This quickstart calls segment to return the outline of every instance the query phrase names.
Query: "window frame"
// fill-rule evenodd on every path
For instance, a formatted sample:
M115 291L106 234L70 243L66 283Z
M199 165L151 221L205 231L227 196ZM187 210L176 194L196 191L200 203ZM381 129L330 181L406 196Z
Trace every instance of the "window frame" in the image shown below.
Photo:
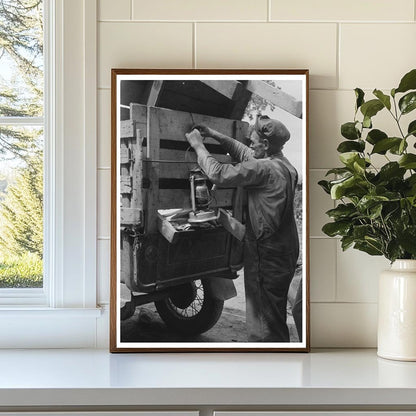
M96 54L97 0L44 0L45 26L45 137L53 137L55 140L45 139L44 184L44 227L45 247L44 270L44 289L10 289L0 294L0 332L5 334L0 341L0 347L93 347L97 345L97 327L101 311L96 305L96 177L97 173L96 148L97 144L96 111L97 88L96 83ZM28 325L28 316L33 317Z

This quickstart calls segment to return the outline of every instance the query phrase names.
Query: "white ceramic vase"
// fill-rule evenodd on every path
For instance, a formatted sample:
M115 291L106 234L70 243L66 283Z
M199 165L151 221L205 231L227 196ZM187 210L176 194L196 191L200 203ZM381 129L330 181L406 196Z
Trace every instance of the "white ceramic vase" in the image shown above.
M416 361L416 260L396 260L391 266L391 268L381 273L379 281L378 324L378 356L388 359L406 361Z

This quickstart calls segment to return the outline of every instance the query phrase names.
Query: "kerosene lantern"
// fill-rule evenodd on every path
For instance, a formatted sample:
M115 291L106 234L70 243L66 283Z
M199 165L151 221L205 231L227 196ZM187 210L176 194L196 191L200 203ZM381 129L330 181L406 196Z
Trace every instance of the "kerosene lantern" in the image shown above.
M213 198L209 189L207 176L199 168L195 168L190 171L190 175L189 175L191 194L191 204L192 210L189 214L189 223L200 223L210 221L217 219L215 211L209 208Z

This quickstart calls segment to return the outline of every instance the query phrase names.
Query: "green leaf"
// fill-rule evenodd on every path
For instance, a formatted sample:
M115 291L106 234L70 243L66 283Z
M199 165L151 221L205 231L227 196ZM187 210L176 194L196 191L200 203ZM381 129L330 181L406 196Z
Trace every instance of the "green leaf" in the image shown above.
M330 217L336 220L348 218L354 215L357 211L354 205L355 204L348 203L350 204L340 204L335 208L327 211L326 214Z
M356 152L346 152L339 155L339 157L340 161L347 166L352 166L354 162L358 159L359 159L359 154Z
M389 149L390 153L398 155L402 155L404 151L405 151L408 145L407 141L404 139L400 139L400 143L397 144L393 146Z
M374 146L372 152L372 154L385 154L387 150L391 149L394 146L399 146L402 140L402 139L394 137L388 137L377 142Z
M394 98L396 94L396 89L394 88L392 89L391 90L390 95Z
M379 111L383 109L384 107L383 103L381 102L377 99L373 99L364 103L361 107L361 111L364 116L370 118L376 115Z
M323 180L322 180L318 182L318 185L321 186L324 191L328 194L330 194L330 185L329 181Z
M345 190L349 188L354 186L357 182L357 178L353 176L352 176L348 178L343 178L342 180L338 181L334 181L330 192L332 200L333 199L339 199L343 196L345 195Z
M374 145L381 140L387 138L388 136L386 133L382 131L377 129L370 130L367 136L366 141L373 145Z
M369 214L370 219L374 220L380 217L382 213L383 205L380 203L377 204L371 208L370 209L370 216Z
M367 254L375 256L382 255L381 247L379 248L373 246L373 244L371 244L368 242L356 242L354 246L354 248L367 253Z
M358 130L356 126L357 122L348 122L341 125L341 135L347 139L350 140L355 140L361 137L360 131Z
M347 234L352 224L348 221L340 221L338 222L334 222L325 224L322 228L322 231L327 235L331 237L336 237L334 236L338 235L342 236Z
M404 155L398 160L399 166L406 169L416 169L416 155L414 154L409 153Z
M397 239L393 239L388 243L387 248L387 253L386 257L391 261L395 261L397 258L401 258L402 256L402 251L398 242Z
M416 92L411 92L403 96L399 101L399 107L402 114L406 114L412 111L416 108Z
M386 196L378 195L364 195L361 199L357 205L357 207L360 211L365 212L369 209L376 205L377 205L381 202L385 201L389 201L389 200Z
M357 141L347 141L341 142L337 148L337 151L341 153L349 152L353 151L362 152L365 150L365 142L361 140Z
M411 122L408 127L408 135L412 135L416 137L416 120L415 120Z
M363 123L362 121L363 128L372 128L372 122L371 117L367 116L364 116Z
M375 89L373 92L374 95L381 101L385 108L386 107L389 111L391 108L391 104L390 97L387 95L386 95L380 90Z
M365 94L363 90L359 88L355 88L356 102L356 111L359 109L364 102L364 98Z
M412 69L411 71L404 75L400 82L399 87L395 89L395 92L405 92L412 89L416 89L416 69Z
M352 236L347 235L347 236L342 237L341 242L341 246L343 251L344 251L352 246L354 242L354 237Z
M331 169L326 172L326 176L331 175L329 174L343 175L351 172L351 169L350 169L346 167L341 167L343 168L335 168Z
M400 245L405 251L410 253L414 255L416 254L416 226L412 226L407 228L399 235L398 240L398 241Z
M366 236L373 233L373 229L372 229L371 225L358 225L353 228L353 232L352 234L356 241L359 240L364 240Z
M383 181L387 181L394 177L402 179L406 171L405 169L400 167L399 163L395 162L390 162L381 167L381 168L378 174L379 178Z

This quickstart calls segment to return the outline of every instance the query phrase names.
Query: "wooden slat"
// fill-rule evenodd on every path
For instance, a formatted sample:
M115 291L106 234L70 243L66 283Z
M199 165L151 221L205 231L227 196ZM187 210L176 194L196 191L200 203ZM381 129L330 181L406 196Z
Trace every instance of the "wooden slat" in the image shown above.
M134 208L121 208L120 211L120 221L121 225L132 225L136 226L140 224L141 220L141 218L140 209Z
M130 163L130 150L127 148L121 148L120 151L120 164L123 164Z
M120 122L120 137L121 139L126 138L130 138L134 137L135 133L135 125L133 120L125 120Z
M146 167L147 173L150 180L150 188L147 195L148 197L146 208L147 208L146 223L146 232L153 233L157 232L157 211L159 208L159 166L158 162ZM149 129L147 140L148 147L147 152L149 160L158 160L159 158L160 139L161 133L158 117L161 116L154 107L149 107L147 115L148 119L147 122Z
M149 96L147 101L147 105L152 107L157 105L161 93L163 89L163 85L164 81L162 80L156 80L152 82L152 87L151 85Z
M136 133L136 142L132 145L131 152L133 156L134 163L133 163L131 171L132 177L132 192L131 207L139 210L139 211L143 210L142 182L143 176L143 157L141 143L141 130L137 128Z
M235 91L239 84L239 82L238 81L230 80L201 80L201 82L205 84L219 93L230 99L232 99L234 95Z
M120 193L123 194L128 194L132 192L132 184L131 177L129 176L121 176L120 179Z
M234 120L212 117L204 115L164 109L154 108L155 114L155 119L159 126L160 139L167 140L186 141L185 134L189 132L194 124L205 124L231 137L233 136L234 130ZM204 143L218 144L218 142L211 138L206 138Z
M247 82L246 88L253 93L258 95L274 104L280 108L299 118L302 118L302 102L297 100L293 97L285 92L266 83L263 81L251 80Z
M142 137L147 137L147 106L145 105L137 104L133 103L131 104L130 105L130 119L136 122L135 128L140 129Z

